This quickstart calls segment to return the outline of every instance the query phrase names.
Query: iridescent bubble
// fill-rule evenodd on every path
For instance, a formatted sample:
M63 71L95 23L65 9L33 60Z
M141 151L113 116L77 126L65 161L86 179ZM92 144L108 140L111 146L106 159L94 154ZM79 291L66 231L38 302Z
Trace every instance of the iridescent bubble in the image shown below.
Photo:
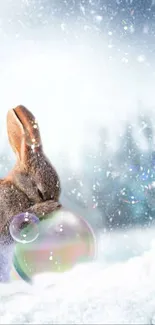
M11 236L15 241L23 244L28 243L35 241L39 234L39 226L38 228L39 221L38 217L37 217L33 214L26 212L27 213L22 213L14 217L11 223L9 228Z
M67 271L79 263L88 262L92 261L96 255L96 240L93 231L87 222L82 218L62 209L51 213L46 220L39 221L39 237L34 242L24 245L17 243L15 248L14 257L14 267L16 271L25 281L30 282L36 274L47 272L56 272L58 273Z

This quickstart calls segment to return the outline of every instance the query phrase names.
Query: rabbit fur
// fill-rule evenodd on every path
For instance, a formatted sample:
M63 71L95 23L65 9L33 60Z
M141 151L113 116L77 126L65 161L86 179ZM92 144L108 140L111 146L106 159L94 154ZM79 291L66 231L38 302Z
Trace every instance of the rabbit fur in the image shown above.
M10 243L12 240L9 234L9 224L14 216L22 212L30 212L35 214L40 218L61 207L59 200L61 190L59 177L54 167L53 167L44 153L38 124L34 116L26 107L20 105L15 108L8 111L7 118L7 129L9 141L13 150L16 154L17 160L15 165L6 178L0 180L0 226L1 242L5 243Z

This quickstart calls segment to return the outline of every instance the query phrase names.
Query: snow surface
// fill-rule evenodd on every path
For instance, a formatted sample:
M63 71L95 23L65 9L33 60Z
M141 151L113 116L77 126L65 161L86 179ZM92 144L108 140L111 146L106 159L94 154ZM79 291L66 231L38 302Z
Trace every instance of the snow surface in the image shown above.
M107 234L102 234L98 236L98 254L97 259L94 263L77 267L71 271L62 275L56 276L49 274L40 275L36 277L33 288L22 281L16 281L11 284L4 284L0 286L0 324L101 324L153 324L153 319L155 320L155 255L154 238L155 228L145 230L136 229L131 231Z

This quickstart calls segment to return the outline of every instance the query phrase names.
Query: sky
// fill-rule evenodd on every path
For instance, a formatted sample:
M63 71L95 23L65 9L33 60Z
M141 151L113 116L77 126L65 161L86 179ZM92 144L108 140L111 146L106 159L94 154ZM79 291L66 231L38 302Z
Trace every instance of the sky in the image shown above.
M97 127L104 124L108 129L114 143L114 132L120 132L126 119L133 118L138 109L138 102L142 101L144 105L151 109L155 106L154 91L155 74L154 49L154 34L155 28L154 23L155 5L153 1L102 0L78 1L71 0L67 1L31 0L15 1L7 0L0 2L0 44L1 48L0 61L1 113L0 117L2 142L0 146L1 153L7 150L11 156L11 150L8 146L5 121L7 110L19 104L23 104L33 111L39 122L46 152L54 159L63 150L76 156L83 144L90 142L90 129L94 123ZM91 142L96 142L91 136Z

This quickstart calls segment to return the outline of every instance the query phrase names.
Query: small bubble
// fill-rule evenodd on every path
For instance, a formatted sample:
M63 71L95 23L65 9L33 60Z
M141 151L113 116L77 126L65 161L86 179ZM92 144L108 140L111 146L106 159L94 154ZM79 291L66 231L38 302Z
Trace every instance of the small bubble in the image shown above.
M33 242L39 235L39 230L38 226L39 220L35 215L28 213L22 213L14 217L9 227L10 233L13 239L17 242L24 243L24 244L27 243Z

